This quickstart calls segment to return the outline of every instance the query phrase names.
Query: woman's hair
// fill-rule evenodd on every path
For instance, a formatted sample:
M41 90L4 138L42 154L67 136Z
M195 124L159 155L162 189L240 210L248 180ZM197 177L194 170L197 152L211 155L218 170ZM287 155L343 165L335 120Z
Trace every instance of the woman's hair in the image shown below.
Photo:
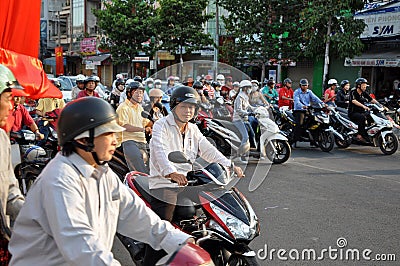
M70 156L73 152L76 152L76 148L70 140L69 142L67 142L63 145L62 150L62 155L66 156L66 157Z

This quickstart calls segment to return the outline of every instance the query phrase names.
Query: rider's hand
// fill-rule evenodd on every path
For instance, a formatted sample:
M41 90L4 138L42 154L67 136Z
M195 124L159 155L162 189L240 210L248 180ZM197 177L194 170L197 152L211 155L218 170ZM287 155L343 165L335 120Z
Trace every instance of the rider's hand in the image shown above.
M176 183L180 186L185 186L189 183L188 182L185 175L177 173L178 172L175 172L168 174L166 177L172 181Z
M39 140L43 140L44 138L44 134L41 134L38 130L35 134L36 139Z
M240 178L244 177L245 176L243 170L238 166L234 166L233 169L236 175Z
M366 111L370 111L370 108L366 106L364 106L364 110Z

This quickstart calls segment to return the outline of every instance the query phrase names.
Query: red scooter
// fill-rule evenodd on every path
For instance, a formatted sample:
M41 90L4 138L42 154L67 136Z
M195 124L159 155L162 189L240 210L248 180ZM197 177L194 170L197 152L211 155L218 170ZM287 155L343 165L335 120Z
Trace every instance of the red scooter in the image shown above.
M210 254L215 265L259 265L256 258L256 254L248 245L259 233L259 224L258 219L250 204L241 192L231 185L236 180L233 173L216 163L209 164L205 167L200 167L199 163L195 162L191 164L200 169L191 171L186 175L189 183L187 189L193 189L193 193L189 193L183 198L178 198L178 202L185 202L184 206L177 204L172 222L173 225L190 234L196 239L196 243ZM139 172L132 172L127 174L124 183L143 199L149 207L152 197L148 184L148 176ZM140 260L142 256L144 247L143 243L132 240L129 244L124 243L127 239L120 238L134 260ZM168 155L169 160L175 163L190 163L182 152L173 152Z

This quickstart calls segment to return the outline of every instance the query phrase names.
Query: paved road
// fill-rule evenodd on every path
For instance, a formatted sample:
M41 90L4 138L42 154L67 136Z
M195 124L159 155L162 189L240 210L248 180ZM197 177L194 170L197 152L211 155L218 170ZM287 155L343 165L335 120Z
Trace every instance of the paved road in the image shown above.
M400 152L390 156L383 156L378 148L353 146L345 150L334 149L331 153L325 153L316 148L309 148L307 144L301 144L300 148L294 150L291 159L283 165L275 165L271 167L266 163L258 165L251 163L246 167L246 178L238 184L239 189L244 193L252 204L260 220L261 226L261 235L252 242L253 249L259 252L261 265L310 265L318 263L308 259L302 260L302 253L312 256L315 249L317 259L322 254L324 258L318 265L399 265L400 257L400 231L398 225L400 218ZM117 242L113 250L123 265L131 265L125 251ZM363 260L363 251L365 256L374 259L376 254L382 254L388 258L395 254L397 262L367 261ZM254 180L252 176L255 171L260 172L257 176L266 177L258 188L254 190ZM287 261L279 260L277 253L280 248L287 251L280 257L287 257ZM359 253L360 261L345 260L347 258L356 258ZM292 260L298 254L299 260ZM248 191L251 185L253 191Z

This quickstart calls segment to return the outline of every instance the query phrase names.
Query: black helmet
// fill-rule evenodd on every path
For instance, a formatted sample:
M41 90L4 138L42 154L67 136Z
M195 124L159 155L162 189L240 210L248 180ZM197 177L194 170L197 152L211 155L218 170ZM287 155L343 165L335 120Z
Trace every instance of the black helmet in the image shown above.
M95 97L82 97L71 102L66 105L61 112L58 121L58 129L57 129L59 145L64 146L68 142L74 140L75 137L88 130L100 126L117 118L115 111L111 105L102 99Z
M135 81L142 83L142 77L138 76L136 76L132 79Z
M199 96L197 92L194 88L186 86L181 86L173 90L170 100L170 109L174 109L179 103L184 102L192 103L197 105L199 102Z
M286 85L286 83L292 83L292 80L290 78L286 78L283 82L284 85Z
M299 83L301 87L302 86L309 85L309 83L307 79L301 79Z
M61 88L61 84L59 80L55 80L51 79L50 81L58 88L60 89Z
M116 86L120 85L124 85L125 84L124 80L119 78L119 79L116 80Z
M355 82L356 86L361 85L363 83L369 84L368 83L368 81L364 78L357 78Z
M269 86L276 84L274 83L276 82L272 79L269 79L266 84Z
M213 88L220 87L221 87L221 83L217 81L213 81L211 84L211 85Z
M94 76L90 76L86 78L84 82L86 84L91 81L96 82L96 78Z
M142 83L136 81L132 81L134 82L130 82L127 86L126 91L127 94L129 92L130 94L133 90L140 89L144 90L144 85L143 87Z
M196 81L194 82L192 87L195 89L203 89L203 85L202 82L198 81Z
M341 87L343 88L345 85L350 83L349 80L342 80L340 84Z

